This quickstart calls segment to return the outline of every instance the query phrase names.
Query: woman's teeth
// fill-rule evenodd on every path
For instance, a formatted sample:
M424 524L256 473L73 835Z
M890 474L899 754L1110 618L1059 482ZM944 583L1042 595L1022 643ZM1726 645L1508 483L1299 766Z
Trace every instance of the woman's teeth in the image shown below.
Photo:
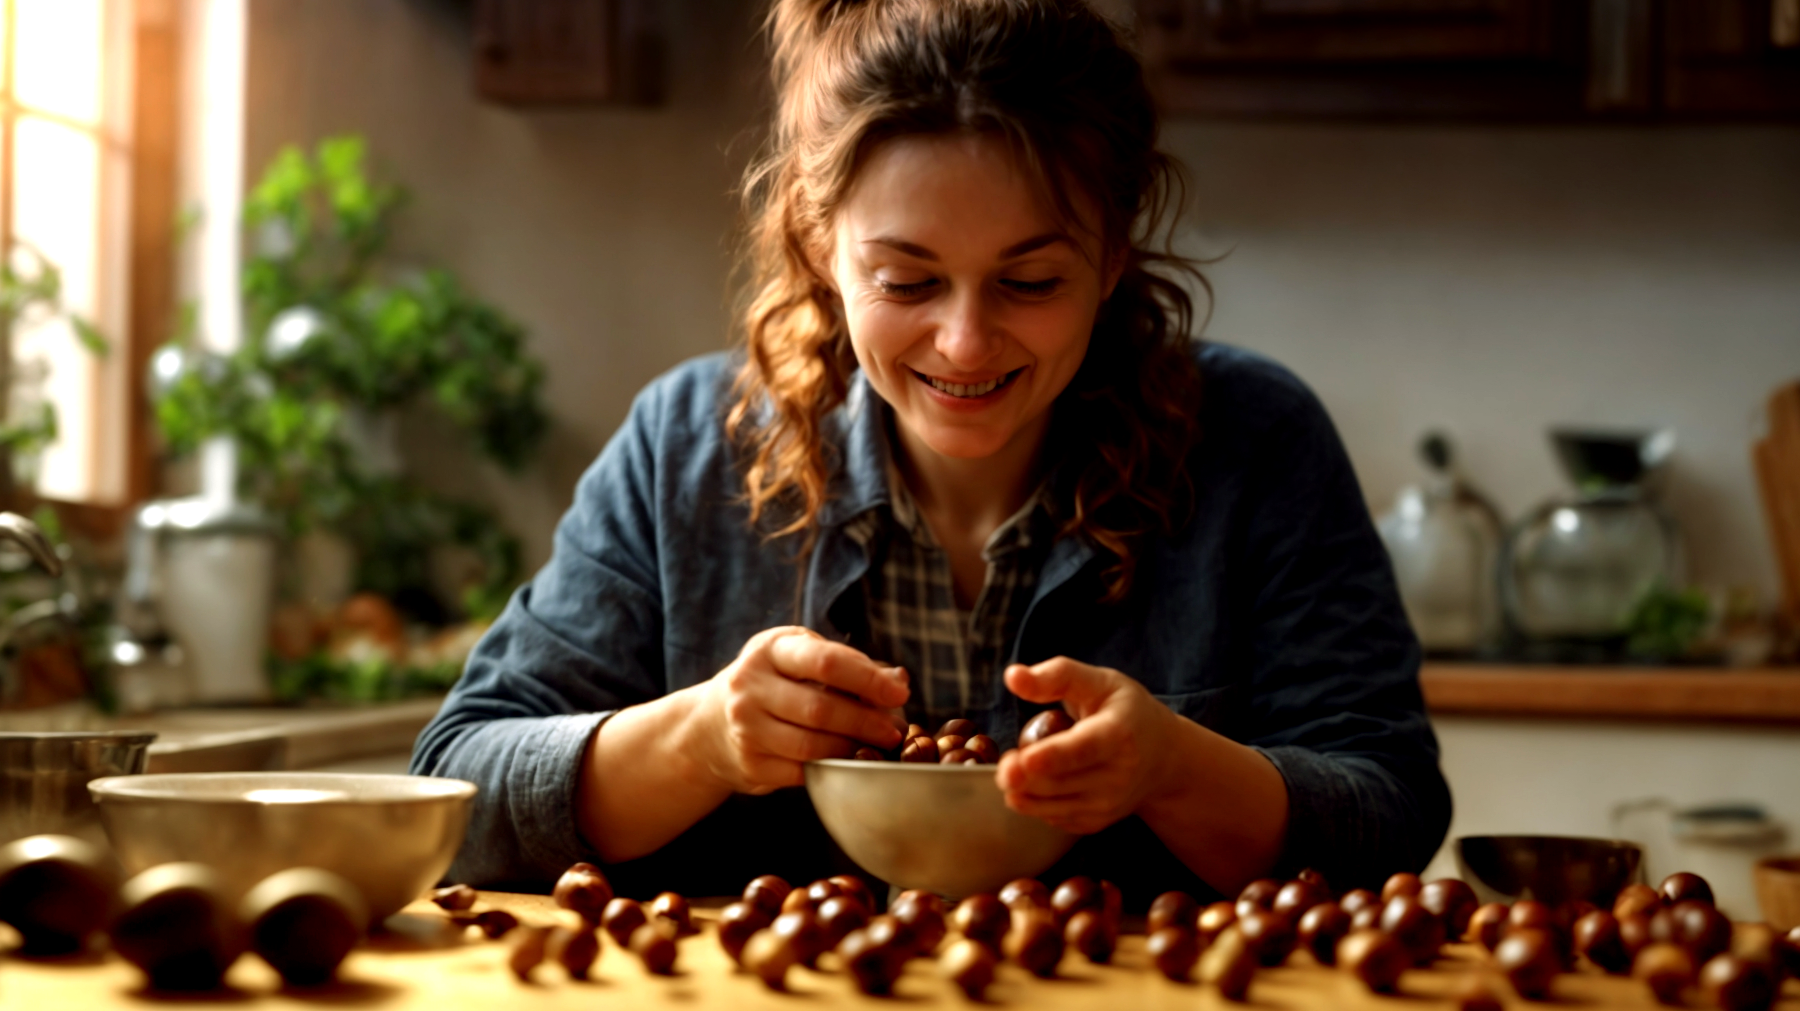
M991 392L999 387L1012 377L1012 372L981 384L954 384L921 374L923 378L935 388L956 397L979 397Z

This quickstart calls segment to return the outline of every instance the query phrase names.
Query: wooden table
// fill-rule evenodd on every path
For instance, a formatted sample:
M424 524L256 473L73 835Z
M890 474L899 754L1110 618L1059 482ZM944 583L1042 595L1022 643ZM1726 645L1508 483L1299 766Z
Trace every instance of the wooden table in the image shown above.
M274 972L252 955L239 960L228 977L232 991L189 996L144 994L138 971L114 957L80 963L43 963L8 959L0 968L0 1006L57 1011L206 1005L241 1009L343 1007L485 1011L527 1006L535 1010L668 1008L800 1011L841 1008L966 1007L968 1002L924 960L913 960L891 999L862 996L842 972L792 970L789 993L775 993L730 964L712 935L712 911L698 910L703 934L681 940L677 976L659 977L645 973L636 958L607 941L591 982L574 982L557 966L540 966L529 985L517 981L506 967L508 944L466 938L428 904L417 903L394 921L397 931L375 939L345 962L339 983L319 991L282 991ZM1058 979L1040 980L1006 963L988 997L990 1006L1038 1009L1330 1009L1418 1011L1456 1006L1451 998L1469 975L1483 972L1483 955L1469 945L1452 945L1440 965L1404 974L1399 996L1374 996L1347 974L1318 967L1305 954L1295 954L1287 967L1258 971L1247 1005L1228 1003L1212 988L1168 981L1149 968L1142 935L1127 934L1112 966L1093 966L1072 953L1064 959ZM1661 1008L1639 982L1589 973L1558 977L1553 1004L1531 1004L1512 998L1509 1007L1581 1006L1582 1011ZM545 897L483 893L483 902L512 910L527 922L550 923L562 915ZM1800 981L1789 981L1779 1009L1800 1011Z

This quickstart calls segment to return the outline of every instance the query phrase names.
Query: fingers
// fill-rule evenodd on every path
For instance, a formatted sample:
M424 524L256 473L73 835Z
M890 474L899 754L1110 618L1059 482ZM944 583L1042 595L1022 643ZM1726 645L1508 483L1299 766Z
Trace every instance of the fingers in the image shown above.
M856 696L879 708L903 706L909 696L906 673L903 669L880 664L854 648L810 633L781 635L768 640L767 655L775 670L788 678L816 682Z
M779 722L803 730L859 740L879 748L890 748L900 743L904 730L896 727L888 712L830 692L816 686L779 677L765 679L754 689L762 710Z
M1077 719L1096 708L1113 689L1118 673L1060 656L1031 666L1013 664L1006 669L1004 676L1007 687L1020 698L1039 703L1063 702L1065 706Z

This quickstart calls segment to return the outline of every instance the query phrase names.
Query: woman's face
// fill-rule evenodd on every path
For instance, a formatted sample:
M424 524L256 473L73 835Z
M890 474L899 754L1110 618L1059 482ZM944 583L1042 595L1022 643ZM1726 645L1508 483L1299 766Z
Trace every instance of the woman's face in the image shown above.
M979 135L908 136L885 142L868 157L835 220L835 250L826 276L840 295L855 356L875 390L892 406L908 449L957 458L986 458L1023 439L1035 447L1047 428L1050 406L1073 378L1085 355L1097 312L1118 277L1107 265L1091 221L1072 235L1047 206L1035 181L1018 167L1003 142Z

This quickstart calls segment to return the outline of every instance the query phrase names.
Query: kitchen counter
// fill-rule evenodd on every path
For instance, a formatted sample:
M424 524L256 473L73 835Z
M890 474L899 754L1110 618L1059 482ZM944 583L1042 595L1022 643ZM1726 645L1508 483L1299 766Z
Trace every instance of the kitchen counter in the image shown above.
M1516 665L1426 662L1421 672L1421 683L1427 706L1434 715L1511 716L1754 724L1800 727L1800 668L1600 667Z
M448 1011L530 1006L543 1009L644 1008L820 1009L825 1008L966 1007L970 1004L924 960L911 961L892 998L861 996L828 955L819 972L796 968L789 975L790 993L775 993L729 963L712 934L712 911L695 911L704 933L681 940L676 976L647 975L636 958L606 940L591 982L572 982L559 967L540 966L529 985L516 980L506 967L507 944L469 939L449 927L441 913L421 901L393 921L397 931L373 940L346 962L338 984L316 991L282 991L272 971L253 955L239 960L227 979L234 991L198 996L197 1002L250 1009L336 1005ZM1375 996L1342 972L1319 967L1305 954L1295 954L1287 967L1257 971L1248 1005L1229 1005L1211 988L1168 981L1150 969L1141 934L1127 934L1112 966L1092 966L1074 954L1065 957L1057 979L1040 980L1009 964L1002 965L986 1002L992 1006L1051 1009L1276 1007L1290 1009L1406 1009L1410 1011L1455 1007L1452 996L1486 959L1471 945L1450 945L1440 964L1403 975L1399 995ZM0 988L11 1006L116 1009L167 1006L176 995L144 994L138 970L111 957L78 964L10 960L0 972ZM1642 983L1589 971L1559 976L1552 991L1555 1003L1599 1011L1660 1008ZM483 902L512 910L526 922L547 923L559 915L546 897L483 893ZM1789 981L1778 1009L1800 1011L1800 981Z
M315 769L373 757L409 754L418 734L441 706L442 699L434 697L357 707L307 708L232 708L176 710L143 717L124 717L111 721L115 726L153 730L159 737L149 748L148 773Z

